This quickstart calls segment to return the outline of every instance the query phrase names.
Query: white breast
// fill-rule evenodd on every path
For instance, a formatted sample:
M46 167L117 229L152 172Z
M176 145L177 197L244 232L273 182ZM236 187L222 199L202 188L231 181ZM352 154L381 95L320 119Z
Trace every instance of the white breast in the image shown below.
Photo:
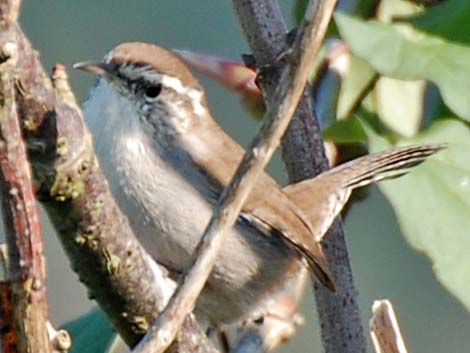
M149 253L164 263L179 270L189 262L190 254L196 245L197 233L202 234L211 214L210 206L203 200L195 189L175 170L163 165L163 160L153 151L149 150L152 145L142 130L134 111L128 102L113 90L106 83L102 82L94 89L91 99L85 104L85 112L89 126L93 132L95 148L115 198L123 212L128 216L135 232ZM175 242L175 234L179 236Z
M210 188L206 179L194 166L182 157L170 168L164 161L165 157L150 138L151 134L144 133L131 103L112 89L102 80L94 90L90 99L85 106L87 121L94 135L94 145L102 167L107 177L115 199L123 212L127 215L135 234L150 254L158 261L174 270L182 271L188 266L195 248L212 214L212 206L206 201ZM281 286L283 282L281 278L287 275L287 269L292 267L292 253L278 238L261 234L254 228L240 221L225 242L203 294L198 301L197 310L214 322L229 322L246 316L274 287ZM191 148L205 148L193 142Z

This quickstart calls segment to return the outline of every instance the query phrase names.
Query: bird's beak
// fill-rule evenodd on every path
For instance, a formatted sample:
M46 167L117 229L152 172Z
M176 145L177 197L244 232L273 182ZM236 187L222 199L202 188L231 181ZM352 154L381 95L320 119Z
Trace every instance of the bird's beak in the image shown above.
M79 62L74 64L73 67L74 69L78 69L91 73L101 76L105 77L109 75L109 69L106 64L101 62L95 61L82 61L84 62Z
M84 61L73 64L73 68L85 71L99 76L103 78L107 81L116 83L122 83L122 80L115 75L115 70L113 70L113 66L107 63L98 61Z

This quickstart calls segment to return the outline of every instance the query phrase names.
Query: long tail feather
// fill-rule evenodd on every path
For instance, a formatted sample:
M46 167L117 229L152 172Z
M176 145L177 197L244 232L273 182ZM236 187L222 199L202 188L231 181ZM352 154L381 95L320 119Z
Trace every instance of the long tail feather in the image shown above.
M321 239L346 203L353 189L364 186L380 180L399 177L409 172L411 168L422 163L430 156L445 148L446 144L436 144L432 145L415 145L369 155L356 159L327 171L313 178L285 187L284 190L288 195L304 212L311 223L316 238Z
M405 147L390 151L382 152L365 156L354 160L332 169L320 175L322 177L327 178L332 176L339 175L339 179L345 183L342 187L348 187L355 188L367 185L371 183L385 179L398 177L407 173L414 167L425 161L428 157L445 148L445 144L437 145L422 145ZM349 175L346 177L342 176L345 172Z

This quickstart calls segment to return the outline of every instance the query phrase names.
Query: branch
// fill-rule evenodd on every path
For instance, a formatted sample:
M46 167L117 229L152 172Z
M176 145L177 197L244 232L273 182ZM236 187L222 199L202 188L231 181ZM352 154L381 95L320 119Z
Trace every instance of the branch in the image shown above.
M81 112L66 81L66 72L62 66L56 66L53 78L54 88L40 64L30 44L19 27L14 26L14 34L18 49L17 75L15 84L20 116L35 180L36 195L42 202L55 228L75 271L88 289L91 298L96 299L116 330L131 348L139 341L166 302L171 292L167 279L147 255L134 236L126 219L115 204L104 176L100 169L93 151L91 136L84 123ZM171 351L198 352L216 352L192 317L187 317Z
M375 349L377 353L407 353L405 343L402 337L400 328L392 305L389 300L379 300L374 302L372 307L373 315L370 324L371 336Z
M31 176L19 124L15 99L14 78L18 55L16 43L12 39L12 27L18 16L19 1L1 1L0 6L0 115L0 189L2 197L3 222L5 226L7 246L6 277L2 281L2 294L0 302L1 311L6 314L2 319L2 332L8 332L11 336L2 335L2 344L4 352L17 351L27 353L42 352L47 353L51 350L46 323L48 319L45 263L39 218L31 182Z
M314 286L316 302L318 310L323 346L327 353L347 352L357 353L366 351L366 344L359 313L357 294L354 284L347 247L340 220L333 225L323 241L323 248L337 287L337 292L333 294L323 288ZM303 100L299 103L296 114L283 140L282 147L282 156L287 168L290 183L294 183L315 176L327 169L328 164L324 155L322 137L311 106L312 98L307 92ZM277 3L273 0L232 0L244 33L250 47L253 52L257 67L263 67L276 61L277 54L285 50L286 29ZM269 74L262 76L259 80L267 105L277 104L275 100L270 99L279 82L279 75L278 70L270 70ZM321 7L326 6L327 1L312 1L317 8L317 15L321 14Z
M310 72L310 68L319 49L333 10L335 1L330 0L327 6L314 17L313 7L307 12L310 16L306 18L293 47L291 59L282 72L279 87L274 94L273 100L279 104L269 106L259 133L254 139L231 181L224 191L211 219L197 248L190 269L184 276L178 288L165 309L150 330L146 337L136 349L135 353L150 352L162 353L173 340L176 333L184 317L193 309L195 302L209 275L222 244L236 220L243 204L279 143L287 128L302 94Z

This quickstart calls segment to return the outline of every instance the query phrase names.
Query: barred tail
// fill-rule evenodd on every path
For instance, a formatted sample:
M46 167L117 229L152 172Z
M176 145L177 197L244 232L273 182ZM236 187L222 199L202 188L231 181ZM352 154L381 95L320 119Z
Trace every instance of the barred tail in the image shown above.
M389 151L381 152L364 156L343 164L325 172L312 179L307 180L285 187L284 190L288 195L305 214L311 223L316 238L321 239L328 229L347 201L353 189L364 186L380 180L399 177L409 172L411 168L422 163L430 156L445 148L446 144L434 144L432 145L419 145L404 147Z
M351 161L323 173L318 177L329 178L338 176L343 182L343 187L355 188L365 186L371 183L385 179L394 178L407 174L411 169L425 161L428 157L445 148L446 144L438 144L434 145L418 145L405 147L383 152L368 155ZM348 175L343 177L344 173Z

